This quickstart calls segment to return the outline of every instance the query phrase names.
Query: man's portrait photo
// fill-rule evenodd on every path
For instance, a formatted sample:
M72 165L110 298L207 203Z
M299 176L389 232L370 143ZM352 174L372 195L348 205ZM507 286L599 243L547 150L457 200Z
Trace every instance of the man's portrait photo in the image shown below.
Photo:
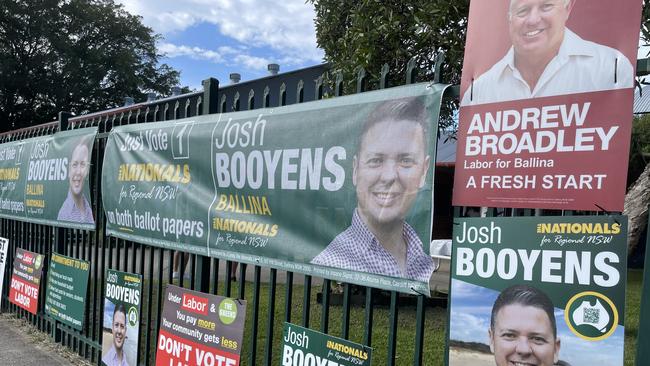
M507 35L510 46L501 59L485 72L477 71L478 75L464 75L467 85L461 101L461 106L597 91L630 88L634 86L634 69L630 60L619 50L582 37L567 26L567 21L575 17L587 19L590 14L578 13L575 8L577 3L589 0L504 0L509 2L507 13ZM495 43L501 41L499 32L486 28L491 24L486 18L476 19L483 32L491 33ZM485 54L472 52L470 59L479 59ZM470 42L470 34L468 33L468 45L475 45L486 39ZM471 63L466 55L466 63ZM470 67L468 72L475 72Z
M428 131L426 110L423 103L417 98L404 98L380 103L369 115L365 121L357 142L357 151L353 158L352 182L356 190L357 205L353 213L351 225L335 237L327 247L310 262L313 264L428 282L434 267L432 258L423 251L423 245L415 230L404 220L413 205L419 190L424 186L431 159L428 153L427 135L436 131Z
M561 342L557 335L557 329L554 306L549 297L537 288L524 285L516 285L503 290L497 298L492 308L490 324L488 331L490 346L496 366L523 365L550 366L558 365ZM568 365L565 361L561 365Z
M111 324L111 332L110 336L104 336L104 349L102 353L102 364L109 366L129 366L124 346L127 338L127 313L124 305L120 303L115 305L111 316L105 312L104 316L112 319ZM106 302L112 304L107 299ZM105 308L110 311L109 307Z
M57 220L64 221L70 221L82 223L94 224L92 208L87 198L84 194L84 186L89 172L90 164L90 151L87 140L83 138L78 141L73 150L68 163L68 177L69 187L66 198L61 207L58 213Z

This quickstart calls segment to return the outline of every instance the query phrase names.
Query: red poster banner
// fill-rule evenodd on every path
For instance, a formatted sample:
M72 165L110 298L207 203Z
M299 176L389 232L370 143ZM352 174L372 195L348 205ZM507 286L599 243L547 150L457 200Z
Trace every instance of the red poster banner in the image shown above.
M203 293L182 288L172 285L168 285L165 292L164 302L156 349L156 366L239 366L246 312L246 302L215 295Z
M10 301L16 305L33 314L37 314L39 288L19 279L19 278L12 276L10 294Z
M172 333L161 330L159 333L156 356L156 365L191 366L235 366L239 365L240 357L239 355L223 351L217 348L194 342L182 337L176 336Z
M641 3L635 0L625 0L614 6L606 0L503 0L471 3L464 69L461 84L461 103L453 205L476 206L623 211L633 102L634 70L638 40Z
M9 298L10 302L28 311L33 314L37 314L38 308L38 299L43 263L43 255L27 251L17 247L15 257L10 289Z

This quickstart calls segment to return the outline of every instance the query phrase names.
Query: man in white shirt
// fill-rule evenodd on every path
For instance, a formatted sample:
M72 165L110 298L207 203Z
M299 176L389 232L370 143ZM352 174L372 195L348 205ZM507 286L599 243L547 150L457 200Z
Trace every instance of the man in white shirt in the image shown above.
M461 105L472 105L513 100L633 87L633 67L629 60L618 50L592 42L584 40L564 26L576 0L511 0L509 10L509 30L512 46L503 58L490 69L472 82L462 98Z

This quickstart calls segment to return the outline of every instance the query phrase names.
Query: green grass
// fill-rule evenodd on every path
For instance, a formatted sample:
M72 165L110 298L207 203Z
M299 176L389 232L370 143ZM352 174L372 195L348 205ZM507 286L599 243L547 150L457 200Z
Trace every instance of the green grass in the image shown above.
M626 326L625 331L625 366L634 366L634 364L636 353L636 343L639 330L640 300L641 301L642 282L643 272L640 270L629 270L628 275L626 297L626 303L625 322ZM650 296L650 294L646 294L646 296Z

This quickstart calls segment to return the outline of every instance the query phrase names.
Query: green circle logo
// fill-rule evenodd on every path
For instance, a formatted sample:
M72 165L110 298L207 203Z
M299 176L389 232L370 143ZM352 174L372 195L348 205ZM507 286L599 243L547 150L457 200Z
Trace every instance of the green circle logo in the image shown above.
M607 297L603 294L591 291L578 293L569 300L565 309L565 321L569 328L574 334L582 339L590 341L596 341L603 340L611 336L614 332L618 325L619 316L618 311L614 303Z
M131 306L128 311L128 315L127 316L129 324L129 326L134 327L137 325L138 319L138 312L136 308L137 307Z
M228 325L232 324L236 320L237 314L237 306L232 299L227 298L221 301L219 305L219 311L218 309L219 318L223 324Z
M35 258L34 262L34 266L36 270L39 270L42 264L42 255L36 255Z

